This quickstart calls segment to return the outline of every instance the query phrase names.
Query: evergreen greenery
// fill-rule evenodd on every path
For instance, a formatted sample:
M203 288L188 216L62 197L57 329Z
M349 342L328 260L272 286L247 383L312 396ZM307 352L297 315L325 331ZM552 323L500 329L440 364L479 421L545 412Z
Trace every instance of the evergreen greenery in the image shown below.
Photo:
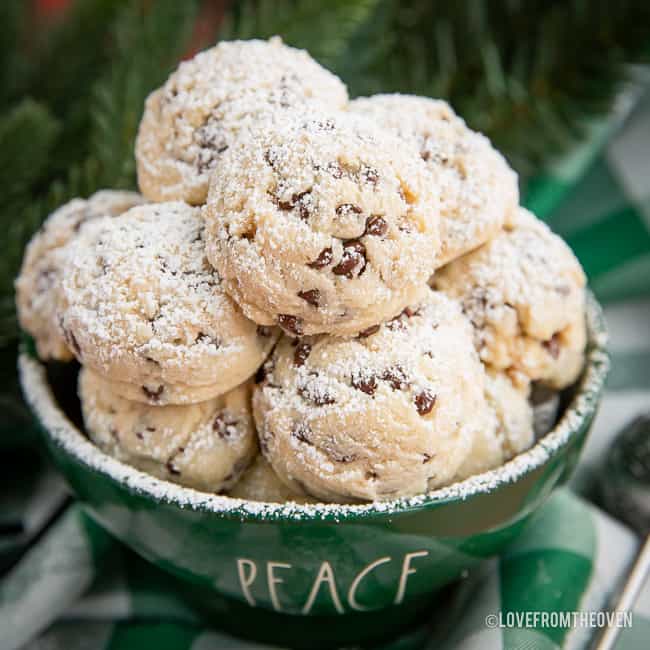
M628 63L646 61L650 52L650 3L633 0L466 0L455 3L432 0L244 0L227 3L209 0L224 8L222 25L214 27L209 42L222 38L252 38L280 34L287 43L306 48L347 82L352 95L399 91L447 98L470 125L487 133L524 177L540 169L546 160L580 140L585 118L606 114L626 77ZM74 196L85 196L102 187L135 188L133 142L146 94L161 84L180 57L190 51L193 28L205 5L198 0L78 0L67 10L65 20L51 29L38 29L30 12L33 4L19 0L5 0L0 7L0 245L0 356L12 355L18 333L13 302L13 283L26 241L53 208ZM0 396L13 395L12 374L1 377Z

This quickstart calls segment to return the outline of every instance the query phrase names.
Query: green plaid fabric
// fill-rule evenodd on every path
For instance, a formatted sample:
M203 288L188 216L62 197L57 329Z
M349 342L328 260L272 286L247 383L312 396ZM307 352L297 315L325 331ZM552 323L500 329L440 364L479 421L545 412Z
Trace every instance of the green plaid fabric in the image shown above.
M650 406L650 85L637 83L618 105L613 119L592 125L592 136L585 146L553 166L529 185L525 203L567 239L580 258L600 299L605 302L611 337L613 365L603 405L571 488L557 491L535 517L525 533L504 556L487 564L481 573L468 577L465 591L470 594L459 611L432 613L431 625L424 625L388 648L535 650L588 647L598 630L591 628L519 624L508 628L488 627L486 616L499 615L504 619L528 612L596 611L605 608L639 548L635 535L587 502L611 439L633 417ZM34 447L6 445L0 447L5 474L0 492L0 614L0 645L3 650L100 650L262 648L206 628L176 596L167 576L117 543L85 516L78 505L70 501L60 480ZM635 604L632 627L621 630L616 650L647 648L650 638L650 583ZM454 621L443 634L437 622L442 618Z

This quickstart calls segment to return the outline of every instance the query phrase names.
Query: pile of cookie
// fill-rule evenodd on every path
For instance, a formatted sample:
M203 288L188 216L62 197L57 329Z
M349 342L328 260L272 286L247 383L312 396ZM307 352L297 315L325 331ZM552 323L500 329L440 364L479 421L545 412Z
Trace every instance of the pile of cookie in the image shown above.
M52 214L29 244L16 286L20 321L44 360L80 361L79 392L88 436L108 454L158 477L202 490L262 501L363 502L419 494L500 465L533 443L532 385L563 389L579 377L585 351L585 276L569 248L533 215L520 207L516 174L485 137L470 130L445 102L419 97L386 94L350 100L343 83L307 55L274 40L223 42L185 62L147 100L135 147L140 194L108 190L70 202Z

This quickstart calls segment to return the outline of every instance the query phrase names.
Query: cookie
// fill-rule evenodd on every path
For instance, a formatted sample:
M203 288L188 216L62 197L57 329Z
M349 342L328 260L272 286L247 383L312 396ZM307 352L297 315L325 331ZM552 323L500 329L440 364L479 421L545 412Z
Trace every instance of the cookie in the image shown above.
M485 384L486 398L491 411L491 419L487 421L487 426L478 430L472 444L471 451L457 472L456 479L462 480L471 476L497 467L530 447L534 443L533 411L528 399L530 390L528 385L523 385L514 382L505 372L488 369Z
M281 480L295 491L326 501L342 502L376 500L419 494L450 482L469 453L474 437L491 417L484 395L485 374L472 343L471 328L457 303L431 290L422 301L408 308L396 318L355 338L339 339L328 337L282 338L265 367L253 395L253 409L262 451Z
M309 112L310 106L322 104L335 109L341 108L347 103L347 92L344 83L313 60L307 52L285 46L278 37L265 41L258 40L223 42L182 63L163 86L148 96L135 147L139 187L143 194L154 201L183 200L194 205L205 202L209 178L222 154L229 148L239 133L265 113L283 111L290 107L303 106Z
M234 484L249 465L258 450L250 409L250 384L244 384L223 395L204 402L189 405L153 406L127 400L112 393L110 385L99 375L84 367L79 374L79 391L84 421L89 437L106 453L156 477L207 492L222 492Z
M430 172L432 181L440 190L441 212L441 246L436 264L441 266L486 242L495 235L517 210L519 199L517 175L485 136L471 130L446 102L429 98L396 94L381 94L370 97L357 98L349 103L349 111L370 118L412 144Z
M320 118L294 114L292 119L250 131L248 136L224 153L217 173L213 175L204 212L207 224L207 255L224 279L225 287L250 319L264 325L278 324L291 335L327 333L342 336L354 334L393 316L418 298L433 266L432 261L439 243L438 198L423 162L397 138L346 114Z
M71 245L67 272L63 282L61 321L62 332L78 359L112 381L118 393L124 383L137 387L127 394L129 398L156 405L203 400L227 392L254 374L269 352L279 333L271 328L259 327L244 317L236 305L223 291L219 277L206 260L204 249L204 224L198 209L179 202L137 206L118 219L101 219L88 224Z
M102 216L117 216L134 206L144 202L144 198L134 192L103 190L94 194L86 200L75 198L59 208L48 217L26 247L21 269L15 284L17 312L21 327L33 336L39 357L43 360L69 361L74 356L56 326L62 276L66 267L66 246L77 234L84 223Z
M268 462L262 455L258 455L253 463L230 491L229 495L237 498L260 502L281 503L291 502L302 503L317 503L314 499L292 492L277 476Z
M585 276L579 263L568 246L545 225L526 210L520 208L511 226L506 226L503 231L487 244L438 270L432 280L433 286L460 300L474 327L476 346L483 361L496 369L508 369L512 374L521 373L525 380L539 380L555 388L562 388L574 382L582 370L586 340L585 311Z

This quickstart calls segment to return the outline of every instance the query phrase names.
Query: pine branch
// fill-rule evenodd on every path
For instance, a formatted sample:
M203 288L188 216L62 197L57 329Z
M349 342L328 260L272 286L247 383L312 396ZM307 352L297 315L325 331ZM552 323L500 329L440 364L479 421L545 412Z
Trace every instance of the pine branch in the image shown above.
M50 180L66 174L69 166L89 154L88 131L89 127L88 102L99 70L109 64L109 31L113 17L126 0L77 0L67 9L65 18L58 26L34 31L33 7L29 3L17 1L4 2L4 6L19 5L23 11L15 13L12 29L16 48L6 74L11 76L4 96L5 104L27 95L48 106L49 110L61 121L62 129L56 147L57 155L50 160Z
M274 35L280 35L287 44L300 48L308 49L311 55L326 66L334 66L347 49L350 36L366 21L370 19L380 0L333 0L321 3L310 0L246 0L235 4L220 34L221 40L260 38L266 39Z
M93 153L101 168L99 181L102 186L120 188L135 188L135 164L133 154L134 141L146 97L150 92L162 83L187 47L198 5L193 1L178 3L163 0L144 8L145 3L135 3L121 12L113 30L115 46L110 71L95 85L90 111L92 123L90 141Z
M24 79L26 63L20 53L20 43L27 3L10 0L0 4L0 106L6 106L16 91L20 80Z
M61 128L59 123L47 108L30 99L25 99L0 119L0 186L2 190L4 203L11 202L21 195L28 194L47 169L49 156Z
M515 2L479 0L463 3L427 3L416 0L383 0L371 22L355 36L345 66L336 69L344 74L353 94L371 94L377 92L407 92L447 98L471 126L486 133L524 175L535 172L551 157L568 149L583 137L585 125L590 117L606 114L625 80L628 63L646 61L650 52L650 4L628 0L612 3L605 0L531 0Z
M88 143L77 143L77 160L67 165L66 172L51 180L54 167L50 161L59 155L61 125L47 109L32 100L26 100L0 120L0 186L3 196L0 218L3 255L0 260L0 346L17 337L18 330L15 317L13 279L18 271L26 243L48 213L74 196L86 196L103 187L135 188L134 140L146 95L163 81L187 45L196 10L196 2L174 3L162 0L154 4L142 2L130 5L121 11L110 31L113 46L110 50L106 70L92 86L92 101L85 109L89 116Z

